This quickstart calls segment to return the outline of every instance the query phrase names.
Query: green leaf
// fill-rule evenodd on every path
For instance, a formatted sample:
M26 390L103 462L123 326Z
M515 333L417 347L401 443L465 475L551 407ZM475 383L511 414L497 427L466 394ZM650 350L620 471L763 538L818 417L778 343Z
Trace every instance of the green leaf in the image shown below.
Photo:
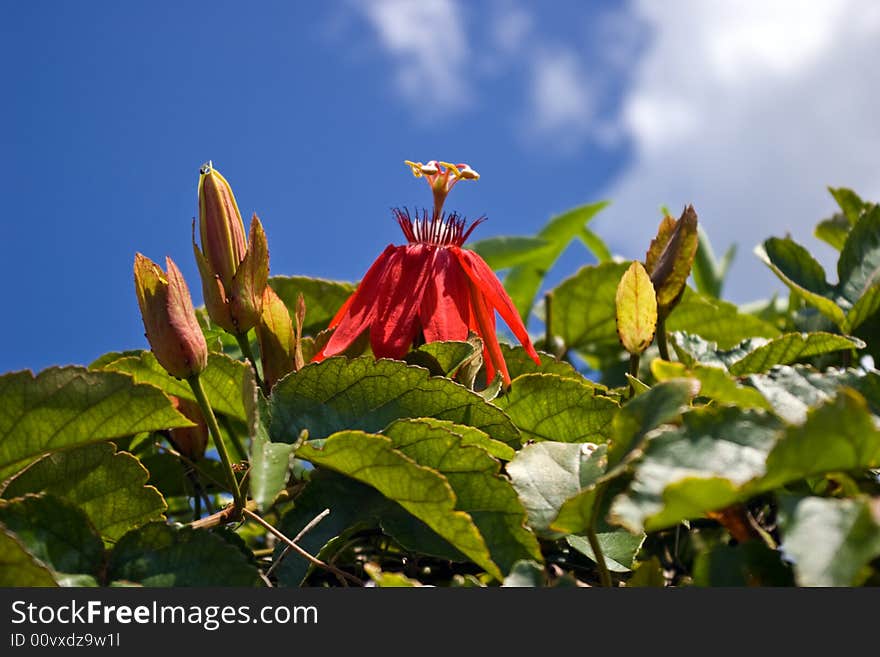
M52 572L47 566L30 553L14 533L4 527L0 523L0 587L54 587L58 585Z
M658 310L657 297L651 279L641 262L634 261L624 273L618 285L616 293L616 321L618 336L625 350L631 354L641 354L653 342L658 320Z
M620 349L616 328L616 291L622 276L629 266L625 263L606 262L595 266L584 266L572 277L565 280L552 292L553 300L554 330L563 341L567 348L589 351L610 347Z
M853 331L874 315L880 310L880 280L871 285L854 304L847 314L846 319L850 331Z
M791 290L801 296L807 302L844 331L849 331L844 311L831 297L835 290L827 283L825 271L806 249L790 239L771 238L755 248L755 253L780 279Z
M766 461L766 474L759 485L763 489L772 489L789 482L829 472L866 469L880 466L880 432L863 397L850 388L841 388L836 398L810 411L803 425L789 427L784 435L768 454Z
M694 582L696 586L710 587L777 586L792 586L794 582L791 568L783 562L779 551L770 549L760 541L749 541L735 546L721 544L713 546L710 550L698 552L694 564Z
M108 567L108 579L112 581L121 580L138 583L148 587L237 586L262 586L256 566L250 563L240 549L217 534L204 530L197 530L187 527L179 528L161 523L150 523L125 535L117 544L111 555Z
M730 375L720 368L698 365L688 368L681 363L674 363L657 359L651 363L651 370L657 381L663 381L685 377L695 379L700 382L699 392L700 396L709 398L721 403L737 405L742 408L750 408L771 410L770 404L760 393L753 388L740 385Z
M395 573L383 572L380 566L375 563L369 562L364 565L364 569L367 573L372 581L377 587L386 588L397 588L404 587L408 588L423 586L418 580L409 578L402 573Z
M507 466L506 470L527 512L529 525L540 537L559 538L566 533L551 529L563 504L586 489L591 488L604 473L606 466L606 445L547 442L526 445Z
M313 336L325 329L335 314L356 288L356 284L301 276L274 276L269 278L269 285L287 306L291 317L295 316L297 297L302 292L307 310L302 334Z
M291 443L270 441L267 427L271 423L269 405L260 394L259 401L259 410L251 429L252 439L250 461L250 494L261 511L270 507L277 496L286 485L290 469L290 461L295 444Z
M210 353L208 360L208 367L199 377L214 411L245 422L248 418L246 403L246 396L253 396L254 382L251 369L246 363L234 360L224 354ZM130 374L137 383L147 383L160 389L167 394L195 401L195 396L186 381L174 378L163 369L150 351L143 351L140 357L127 357L106 364L103 369Z
M141 432L193 425L190 421L175 410L166 396L154 387L135 384L130 377L115 373L89 371L81 367L48 368L35 377L28 371L11 373L0 376L0 482L5 480L45 454L82 445L130 435Z
M814 235L831 246L838 251L843 248L852 225L848 219L842 214L835 214L832 218L821 221L814 229Z
M517 560L529 558L542 561L542 555L535 536L525 528L526 513L509 481L500 476L500 464L480 447L463 445L461 437L445 428L434 426L430 423L412 419L393 422L383 433L391 439L395 448L419 464L439 471L449 482L457 499L456 510L468 513L484 538L492 558L506 574Z
M342 431L327 438L319 448L305 442L296 454L318 466L329 468L372 486L386 497L395 501L494 577L502 579L501 571L491 558L486 543L470 515L456 509L456 496L447 479L435 470L420 465L394 448L392 440L388 437L357 431Z
M461 446L477 446L495 458L508 461L512 459L516 453L511 446L493 439L487 434L479 429L472 427L434 418L417 418L419 423L430 427L441 428L456 435L461 441Z
M433 358L439 366L441 376L451 376L463 364L474 357L478 353L475 345L468 342L448 341L446 342L433 342L422 345L414 351L407 355L408 357L419 354L426 354ZM416 365L423 365L416 360L407 362Z
M49 495L30 495L10 500L0 500L0 522L15 535L28 552L60 574L97 574L103 558L103 543L81 510L68 503Z
M740 486L764 474L766 456L779 436L780 424L773 416L754 411L744 411L735 407L707 407L684 414L682 427L658 430L648 442L643 457L638 463L629 490L613 499L611 510L612 519L634 533L673 526L682 520L702 516L707 511L725 507L738 499Z
M610 434L610 423L619 406L615 401L598 393L597 389L585 379L579 381L550 374L528 374L519 377L511 386L507 394L494 400L494 404L504 410L526 439L577 443L587 441L604 442Z
M777 365L786 365L807 357L829 353L841 350L860 349L865 347L865 343L856 338L821 332L811 333L787 333L753 350L741 359L731 364L728 369L731 374L738 376L753 373L765 372Z
M9 499L27 494L44 492L71 504L85 513L94 528L107 541L114 542L129 530L152 520L162 519L166 506L164 499L154 487L146 485L150 473L136 458L125 452L117 453L114 445L105 443L84 446L48 455L15 477L3 492L3 497Z
M720 298L725 277L735 255L737 249L735 244L731 245L722 257L720 263L716 258L708 236L702 226L698 226L698 244L692 272L694 281L697 291L709 297Z
M848 236L837 262L840 293L853 304L866 292L868 288L878 281L878 270L880 270L880 205L876 205L859 216Z
M468 249L475 252L494 270L506 269L517 265L526 264L538 259L545 258L553 252L553 244L539 238L531 237L499 236L468 243Z
M632 534L626 531L598 532L597 538L609 571L620 573L630 572L633 567L635 557L647 537L643 534ZM591 560L596 561L595 555L587 538L575 535L570 535L565 538L568 545Z
M592 231L584 226L579 233L578 236L582 242L593 254L600 263L607 262L612 260L612 255L605 242Z
M852 226L856 224L862 211L867 205L857 194L850 189L846 188L836 188L828 187L828 190L834 198L846 218Z
M854 371L831 370L821 373L808 366L795 365L778 367L765 374L748 375L744 382L757 389L771 405L774 412L789 423L800 424L805 420L809 409L834 397L841 385L849 385L861 390L859 380L863 378Z
M671 331L685 331L691 334L696 334L707 340L717 342L721 348L727 349L747 338L756 336L770 338L778 336L781 332L775 326L753 315L741 313L735 305L721 300L709 298L686 287L681 301L666 321L666 330Z
M516 563L510 573L504 580L502 584L503 587L536 588L545 586L546 582L546 573L544 568L541 564L531 560L523 560Z
M284 379L274 390L270 402L271 414L270 435L275 442L293 442L303 429L307 429L311 438L324 438L337 431L348 429L379 431L394 420L411 417L433 417L479 428L496 440L516 446L521 442L519 432L504 413L475 393L445 378L430 377L425 369L386 359L333 357L319 363L311 364Z
M880 509L876 500L856 499L826 499L814 497L799 498L784 495L781 500L780 519L784 538L781 549L794 563L795 578L798 586L852 586L859 583L861 570L880 554Z
M682 331L677 331L670 334L670 340L679 360L689 367L700 364L726 369L755 349L766 344L768 340L764 338L747 338L727 350L720 350L716 342L708 341L697 335L693 335Z
M642 394L629 400L614 417L612 425L611 444L608 455L609 470L622 461L634 450L638 448L642 439L650 431L665 423L672 422L688 408L690 402L699 391L698 382L692 379L682 378L673 378L657 384Z
M510 270L504 281L505 288L524 321L528 318L536 295L546 274L571 241L580 235L582 228L600 211L607 206L608 202L600 202L578 207L552 218L536 236L551 246L538 258L532 260L526 264L517 265Z
M512 380L525 374L543 373L556 375L566 378L580 380L584 379L583 375L575 369L571 363L558 359L552 355L543 351L538 351L541 364L536 364L521 345L512 347L506 344L500 343L501 351L508 368L509 373Z

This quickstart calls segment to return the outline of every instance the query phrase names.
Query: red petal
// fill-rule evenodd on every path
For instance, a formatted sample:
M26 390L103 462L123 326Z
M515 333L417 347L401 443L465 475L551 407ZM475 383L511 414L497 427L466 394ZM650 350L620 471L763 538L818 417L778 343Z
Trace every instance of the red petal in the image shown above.
M537 353L531 343L530 339L517 310L495 274L483 260L474 252L462 249L453 249L465 272L491 306L495 308L524 347L526 351L536 363L541 364Z
M480 290L474 282L468 279L468 285L471 297L471 306L473 313L473 321L484 345L484 364L486 368L487 384L494 378L496 369L500 371L505 385L509 385L511 380L497 339L494 312L486 303Z
M400 248L395 257L388 264L379 293L379 306L371 326L371 344L374 355L378 358L386 357L399 358L403 356L412 342L417 328L418 312L431 271L436 249L420 244L410 244Z
M465 275L456 258L445 248L439 248L436 253L432 269L432 275L427 282L419 313L419 319L426 342L453 340L465 341L468 336L469 302L469 291Z
M364 276L358 287L336 314L330 324L330 328L337 327L326 346L312 360L319 361L326 357L339 353L351 344L374 320L379 302L379 291L386 278L386 273L393 255L403 248L389 245L379 256Z

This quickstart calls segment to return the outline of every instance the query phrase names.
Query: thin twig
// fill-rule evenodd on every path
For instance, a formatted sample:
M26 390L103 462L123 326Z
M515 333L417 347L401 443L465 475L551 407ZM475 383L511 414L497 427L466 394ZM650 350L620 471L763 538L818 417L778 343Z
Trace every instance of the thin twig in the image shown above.
M306 551L261 517L249 509L245 508L242 513L247 517L251 518L289 546L298 554L316 566L329 571L336 575L347 579L359 586L364 586L364 582L355 576L339 569L315 557Z
M306 525L292 540L292 543L298 543L305 535L325 518L330 513L330 509L326 508ZM275 562L274 562L266 573L268 577L292 549L290 545L287 545Z

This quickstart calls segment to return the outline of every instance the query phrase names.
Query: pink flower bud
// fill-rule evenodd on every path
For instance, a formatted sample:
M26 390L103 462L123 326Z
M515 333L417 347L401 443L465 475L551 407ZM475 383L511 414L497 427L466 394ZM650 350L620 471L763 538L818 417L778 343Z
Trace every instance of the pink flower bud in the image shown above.
M180 271L170 258L166 258L167 276L155 262L137 252L135 259L134 274L137 296L147 338L158 361L170 375L180 378L186 378L200 373L206 368L208 351L204 336L198 324L188 288Z

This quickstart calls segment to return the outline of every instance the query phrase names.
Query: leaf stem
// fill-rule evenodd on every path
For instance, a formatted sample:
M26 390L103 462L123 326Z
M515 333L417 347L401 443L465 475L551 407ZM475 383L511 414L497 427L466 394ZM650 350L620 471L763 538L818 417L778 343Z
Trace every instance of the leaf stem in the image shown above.
M658 320L656 331L656 340L660 356L664 360L671 361L668 348L666 331L665 326L665 318Z
M194 394L207 423L212 438L226 473L227 483L232 492L235 512L243 509L245 505L244 500L219 428L216 418L210 405L198 375L186 378Z
M264 385L260 377L257 367L256 361L250 346L250 343L246 333L235 333L235 338L243 354L251 366L255 379L257 385L264 393L268 395L268 391L265 390Z
M597 566L601 586L608 588L613 587L613 583L610 572L607 567L603 552L596 531L596 527L599 511L607 484L600 484L597 488L592 510L589 526L587 530L587 537L594 555Z

